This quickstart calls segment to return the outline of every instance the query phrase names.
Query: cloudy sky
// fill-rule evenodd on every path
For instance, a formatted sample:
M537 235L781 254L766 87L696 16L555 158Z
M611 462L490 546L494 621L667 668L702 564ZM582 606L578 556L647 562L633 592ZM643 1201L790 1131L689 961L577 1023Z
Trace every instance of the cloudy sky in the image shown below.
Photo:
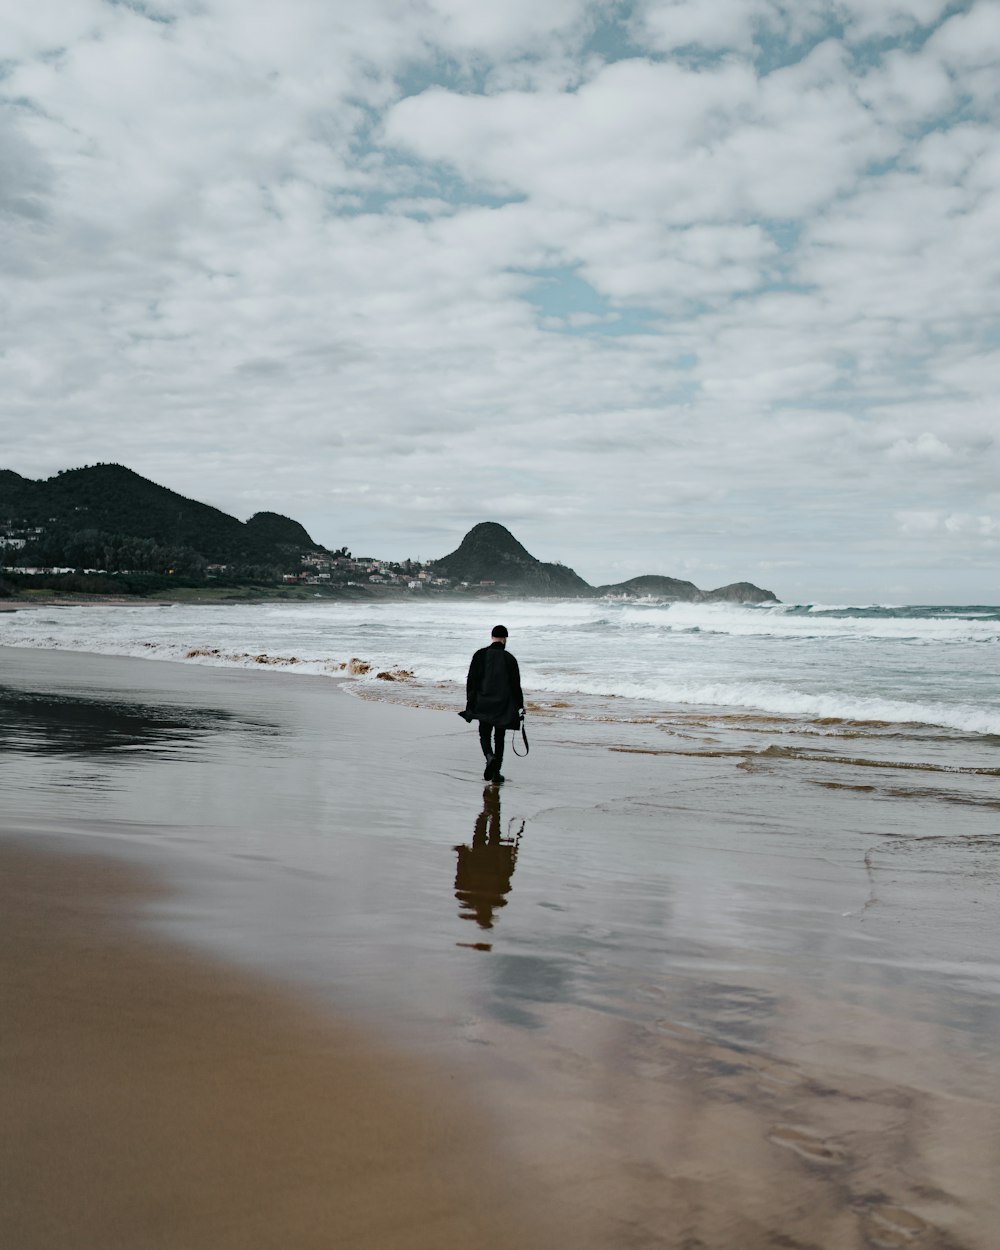
M8 7L0 26L0 464L33 478L108 459L242 517L266 508L297 517L323 543L392 557L444 555L476 520L502 521L540 558L565 561L593 583L658 571L710 586L745 577L799 601L1000 602L1000 0L281 0L34 0Z

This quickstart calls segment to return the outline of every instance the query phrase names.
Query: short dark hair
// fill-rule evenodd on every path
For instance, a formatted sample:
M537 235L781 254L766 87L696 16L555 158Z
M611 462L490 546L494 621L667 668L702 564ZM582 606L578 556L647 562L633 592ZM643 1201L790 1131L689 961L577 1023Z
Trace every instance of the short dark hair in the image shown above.
M508 629L503 625L497 625L493 627L491 636L495 638L508 638Z

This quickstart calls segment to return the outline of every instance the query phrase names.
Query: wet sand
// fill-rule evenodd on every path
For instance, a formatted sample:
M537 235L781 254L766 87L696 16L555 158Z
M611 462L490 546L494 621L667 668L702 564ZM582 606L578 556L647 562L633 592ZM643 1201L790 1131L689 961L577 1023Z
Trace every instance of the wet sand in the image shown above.
M527 1202L511 1203L501 1177L512 1183L517 1171L468 1120L444 1073L402 1058L380 1042L267 983L145 937L128 921L138 900L156 896L156 885L129 865L51 845L42 850L0 845L0 971L4 1020L0 1046L0 1238L6 1247L196 1250L252 1250L257 1247L436 1247L453 1244L523 1246L544 1235L545 1223Z
M16 1246L412 1246L449 1244L617 1247L986 1250L996 1244L1000 1147L995 814L918 801L885 802L727 763L619 754L551 723L536 728L530 761L508 761L506 788L483 793L472 734L451 714L359 703L321 679L0 649L0 854L4 1020L0 1120L3 1142L0 1240Z

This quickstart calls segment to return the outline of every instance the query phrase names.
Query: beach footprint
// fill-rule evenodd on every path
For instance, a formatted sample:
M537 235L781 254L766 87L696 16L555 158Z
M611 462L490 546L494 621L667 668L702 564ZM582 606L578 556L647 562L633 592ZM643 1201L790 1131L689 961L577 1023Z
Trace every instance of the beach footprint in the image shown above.
M891 1206L884 1206L863 1213L861 1220L861 1227L867 1242L880 1250L899 1250L906 1247L915 1246L918 1240L931 1227L921 1217L903 1208Z
M791 1150L808 1161L828 1165L842 1164L845 1160L845 1153L841 1148L804 1129L787 1125L775 1125L767 1134L768 1140L777 1145Z

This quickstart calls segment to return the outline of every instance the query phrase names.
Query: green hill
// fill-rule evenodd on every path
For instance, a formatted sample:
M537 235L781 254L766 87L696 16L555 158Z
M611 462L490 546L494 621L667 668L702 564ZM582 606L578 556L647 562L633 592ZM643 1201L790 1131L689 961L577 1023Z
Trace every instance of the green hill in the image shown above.
M657 575L645 575L632 578L622 583L599 586L594 594L603 595L617 595L658 598L665 601L694 602L721 602L746 603L779 602L773 592L758 587L748 582L738 582L709 591L702 591L691 582Z
M471 528L455 551L433 563L435 572L456 582L465 582L474 587L485 583L495 585L500 590L535 595L574 596L594 596L615 595L658 598L665 601L696 602L757 602L778 601L773 593L743 581L705 593L691 582L660 575L638 576L621 583L592 587L571 569L562 565L545 563L532 556L504 526L494 522L483 522Z
M46 480L30 480L8 469L0 469L0 535L26 544L5 549L5 562L30 567L105 570L109 573L180 574L202 582L211 565L225 566L224 576L235 581L280 581L282 574L297 569L300 555L325 552L298 522L275 512L257 512L245 523L209 505L182 496L118 464L100 464L61 472ZM558 596L630 595L678 601L762 602L775 600L774 594L744 581L704 593L690 582L651 574L595 589L569 567L536 559L501 523L483 522L470 529L456 550L433 563L436 574L477 589L483 584L519 594Z
M265 511L252 515L245 524L245 530L256 540L272 546L287 547L302 551L318 548L303 526L298 522L279 514Z
M19 563L159 572L170 570L197 573L209 564L226 564L250 572L271 573L276 566L288 566L290 551L322 550L298 523L273 513L259 513L246 524L210 505L191 500L117 464L100 464L64 471L47 480L31 481L7 470L0 470L0 523L11 533L20 528L30 536Z
M738 582L721 587L711 591L703 592L702 601L709 602L753 603L772 602L779 602L777 596L771 591L762 589L749 582Z
M576 595L592 593L590 586L572 570L562 565L545 563L532 556L503 525L493 522L484 522L472 527L455 551L434 562L435 572L456 582L467 582L473 586L485 582L524 593L548 595Z
M691 582L658 575L642 575L617 584L602 585L594 592L599 595L620 595L640 597L653 597L671 601L698 602L702 597L702 592Z

